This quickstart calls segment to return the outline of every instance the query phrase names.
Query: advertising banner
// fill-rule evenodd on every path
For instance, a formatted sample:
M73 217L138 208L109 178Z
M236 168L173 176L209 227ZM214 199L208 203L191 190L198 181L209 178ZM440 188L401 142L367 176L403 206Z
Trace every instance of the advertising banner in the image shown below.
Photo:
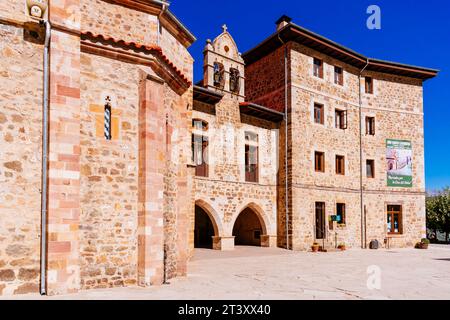
M401 140L387 139L386 142L387 154L386 152L387 168L387 186L394 187L412 187L412 148L411 141Z

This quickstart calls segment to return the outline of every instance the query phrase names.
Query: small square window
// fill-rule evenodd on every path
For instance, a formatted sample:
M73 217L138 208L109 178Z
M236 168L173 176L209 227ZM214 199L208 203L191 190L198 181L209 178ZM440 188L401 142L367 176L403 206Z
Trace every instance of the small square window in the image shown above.
M314 103L314 122L320 124L324 124L324 105L316 103Z

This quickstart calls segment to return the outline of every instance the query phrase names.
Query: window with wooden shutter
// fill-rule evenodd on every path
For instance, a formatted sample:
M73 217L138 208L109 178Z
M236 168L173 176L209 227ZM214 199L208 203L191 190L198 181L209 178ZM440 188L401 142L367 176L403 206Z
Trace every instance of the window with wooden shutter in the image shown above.
M345 157L340 155L336 155L336 174L341 175L345 175Z
M325 161L324 154L325 153L316 151L315 154L315 171L318 172L325 172Z
M318 103L314 103L314 122L320 124L324 124L324 105Z
M195 166L195 175L197 176L208 177L208 138L207 134L208 126L207 122L197 119L193 119L192 123L193 127L192 142L192 160Z
M343 130L347 129L347 110L342 110L336 109L335 112L335 127L339 129L343 129Z
M314 58L313 68L313 72L314 76L321 78L323 78L323 61L317 58Z

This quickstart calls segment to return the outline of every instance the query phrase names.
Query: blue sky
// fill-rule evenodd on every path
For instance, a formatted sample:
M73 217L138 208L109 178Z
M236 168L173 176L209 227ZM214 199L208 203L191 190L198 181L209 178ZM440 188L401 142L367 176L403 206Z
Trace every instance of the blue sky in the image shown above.
M450 0L411 1L407 0L360 1L350 0L331 1L319 0L311 1L289 0L191 0L172 0L171 10L194 34L198 40L191 46L190 51L195 60L194 73L195 81L202 79L202 51L207 37L212 39L221 32L221 25L226 23L238 46L240 51L244 52L253 47L275 31L275 21L283 14L290 16L295 23L318 33L367 56L387 60L433 68L441 70L437 78L424 82L426 187L431 190L450 185L450 16ZM366 26L367 15L366 10L368 6L374 4L381 8L381 30L369 30Z

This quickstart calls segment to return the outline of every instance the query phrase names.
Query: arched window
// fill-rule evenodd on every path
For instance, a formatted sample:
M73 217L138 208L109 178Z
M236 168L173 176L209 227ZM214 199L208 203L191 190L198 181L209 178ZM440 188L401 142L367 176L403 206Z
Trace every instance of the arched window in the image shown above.
M230 91L234 93L239 93L240 89L240 74L238 69L234 68L230 68L230 76L229 83Z
M192 160L196 167L196 176L208 177L208 153L207 149L208 145L208 124L206 121L199 119L192 119Z
M258 182L258 134L251 132L245 132L245 180L249 182Z
M219 62L214 62L214 86L219 87L217 88L223 89L225 83L224 70L225 72L223 64Z
M111 130L112 122L111 118L112 120L111 113L112 115L111 104L111 99L108 95L105 100L106 100L104 108L104 136L107 140L111 140L112 138Z

